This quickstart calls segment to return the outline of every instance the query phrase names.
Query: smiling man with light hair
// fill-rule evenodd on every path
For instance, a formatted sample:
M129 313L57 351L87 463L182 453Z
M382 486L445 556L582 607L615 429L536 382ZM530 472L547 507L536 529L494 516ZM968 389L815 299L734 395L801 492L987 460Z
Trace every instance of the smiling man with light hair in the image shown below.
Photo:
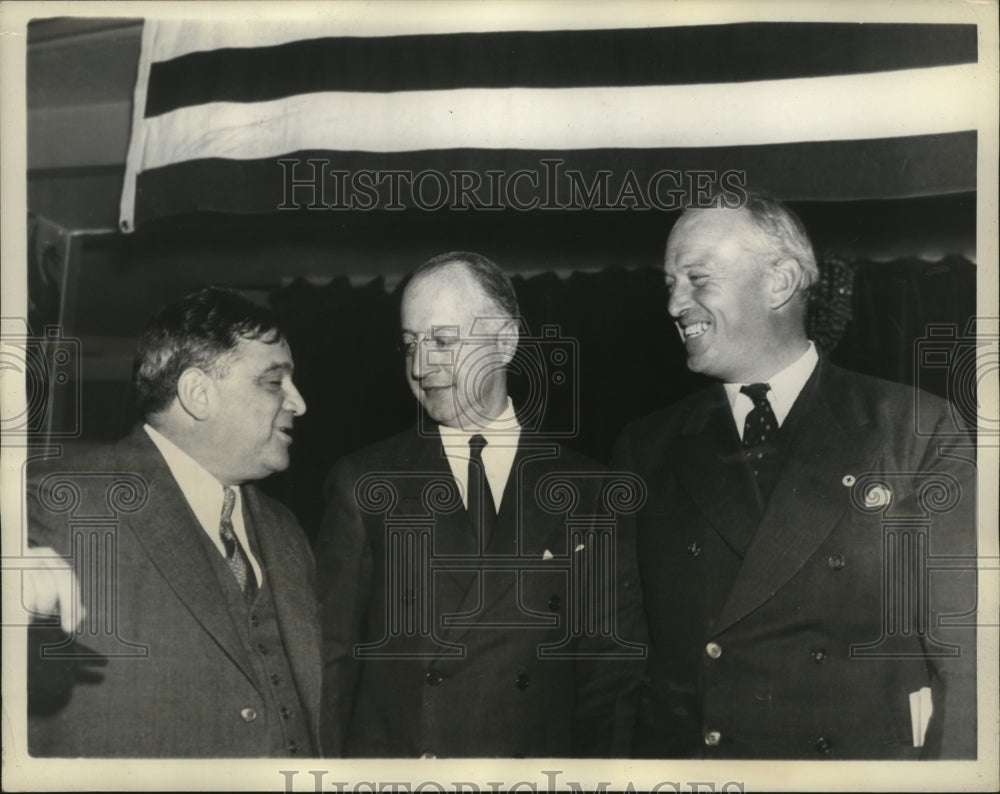
M637 728L636 751L639 756L774 759L899 759L975 757L975 575L953 570L927 576L928 553L975 569L975 458L947 403L924 392L842 370L820 356L805 332L809 290L819 277L815 257L801 221L786 207L768 196L749 194L746 206L735 209L690 209L680 216L669 235L664 262L670 312L687 354L688 367L719 382L627 427L616 447L615 466L643 476L651 498L635 517L640 571L651 640L649 665ZM941 442L956 443L955 452L942 454Z

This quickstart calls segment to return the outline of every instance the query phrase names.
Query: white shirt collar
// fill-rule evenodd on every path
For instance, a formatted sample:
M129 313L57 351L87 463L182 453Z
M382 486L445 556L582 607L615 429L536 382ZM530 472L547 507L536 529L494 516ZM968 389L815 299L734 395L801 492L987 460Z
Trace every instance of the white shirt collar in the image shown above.
M770 386L767 396L779 426L784 422L794 403L818 363L818 354L814 344L810 339L808 348L797 360L773 376L767 381ZM752 400L740 391L742 383L726 383L724 386L738 432L742 439L743 427L747 415L753 408Z
M508 397L506 406L503 412L484 426L473 431L465 428L455 428L439 424L439 430L444 447L468 447L469 440L473 435L480 434L486 439L488 446L517 446L521 429L510 397Z
M200 525L221 554L225 557L225 549L219 531L224 495L224 486L196 460L161 433L147 423L143 428L163 457L172 475ZM242 492L240 486L232 486L236 496L232 517L233 529L250 561L259 585L262 581L262 571L249 545L242 510Z
M475 432L465 429L439 425L439 430L450 469L462 495L463 503L467 506L467 480L470 455L469 441L473 435L482 434L488 444L482 451L483 465L498 514L502 499L518 448L520 426L510 398L508 396L506 409L491 422Z

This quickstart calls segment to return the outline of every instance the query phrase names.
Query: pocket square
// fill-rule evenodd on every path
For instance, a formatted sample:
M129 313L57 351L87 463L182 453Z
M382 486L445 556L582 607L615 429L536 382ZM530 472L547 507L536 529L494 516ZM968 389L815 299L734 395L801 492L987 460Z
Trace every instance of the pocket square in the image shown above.
M555 558L554 557L554 556L550 550L546 549L543 554L542 557L543 560L547 560Z
M574 552L578 552L584 549L586 545L582 544L579 544L575 547Z

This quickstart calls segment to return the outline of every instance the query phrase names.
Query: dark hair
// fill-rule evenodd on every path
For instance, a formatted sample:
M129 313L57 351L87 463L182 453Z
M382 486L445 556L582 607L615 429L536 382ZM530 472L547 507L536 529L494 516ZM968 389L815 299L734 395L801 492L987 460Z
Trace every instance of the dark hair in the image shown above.
M133 380L139 411L146 417L166 409L175 397L177 380L187 368L197 367L217 376L225 375L228 356L237 348L241 340L257 340L270 344L279 342L285 336L271 310L253 303L231 289L210 285L200 289L171 304L162 307L148 324L140 338L133 368Z
M473 278L481 288L488 299L505 315L511 318L518 318L520 314L515 291L510 278L496 263L484 256L475 252L453 251L432 257L410 274L407 283L412 283L418 278L438 271L452 265L461 265Z

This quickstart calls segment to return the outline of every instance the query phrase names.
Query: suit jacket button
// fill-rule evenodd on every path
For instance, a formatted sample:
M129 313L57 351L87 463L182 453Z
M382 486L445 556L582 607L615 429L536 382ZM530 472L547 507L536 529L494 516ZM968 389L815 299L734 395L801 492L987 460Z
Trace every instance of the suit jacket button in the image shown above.
M435 669L430 669L425 675L425 679L428 684L432 686L436 686L440 684L443 679L443 675Z
M827 653L825 649L821 648L816 648L812 650L812 657L816 663L820 663L824 661L827 657Z
M253 722L257 717L257 713L254 709L250 707L246 707L241 710L240 715L243 720L248 723Z
M548 599L547 605L549 610L555 612L560 610L561 606L561 599L559 595L555 594Z
M721 733L718 731L707 731L704 736L704 743L708 746L718 746L721 740Z
M838 553L830 556L828 559L828 564L829 568L836 571L842 569L846 563L844 555Z
M713 659L718 659L722 654L722 649L720 645L714 642L710 642L706 645L705 650L708 656Z
M832 743L827 737L822 737L817 740L815 747L817 751L823 753L829 753Z
M521 690L525 690L528 686L529 680L529 676L523 673L517 676L516 683L517 688Z
M692 542L687 546L687 550L690 555L696 557L700 556L702 552L702 548L700 544L696 542Z

